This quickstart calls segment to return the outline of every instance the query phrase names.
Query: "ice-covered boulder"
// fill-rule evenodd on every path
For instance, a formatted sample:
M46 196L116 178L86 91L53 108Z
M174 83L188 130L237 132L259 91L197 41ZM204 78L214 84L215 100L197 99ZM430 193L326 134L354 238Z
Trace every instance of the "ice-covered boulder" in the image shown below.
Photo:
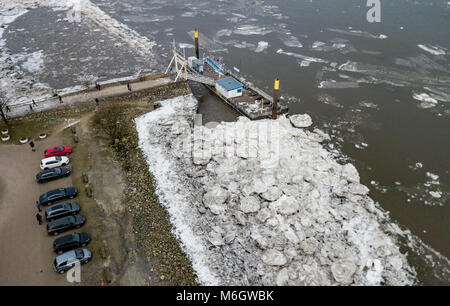
M269 187L267 191L260 195L266 200L269 201L276 201L282 194L282 192L278 187L272 186L273 187Z
M215 214L219 214L225 211L226 208L224 204L228 198L228 191L223 188L217 185L216 185L212 187L204 194L203 199L203 204L208 208Z
M306 254L309 255L311 255L315 253L317 249L318 245L318 241L313 237L309 237L300 243L301 250Z
M286 268L282 268L278 273L276 277L276 285L279 286L285 286L289 280L289 276L288 269Z
M261 258L262 261L266 264L272 266L281 266L286 264L287 263L287 259L285 255L281 252L275 249L269 249L264 252Z
M296 198L295 198L291 196L284 196L284 195L276 202L278 202L276 208L277 212L283 215L291 215L297 212L299 208L299 204Z
M349 182L359 183L360 182L360 178L357 170L352 164L348 163L342 167L342 171L341 173L342 177L346 178Z
M260 205L259 201L256 197L252 196L248 196L246 197L242 197L240 203L240 210L245 213L252 213L256 212L260 209Z
M348 260L341 260L334 262L331 266L331 271L335 280L341 284L345 285L350 284L353 282L353 276L355 272L357 267L356 266L352 261Z
M264 223L267 219L271 217L272 215L271 211L267 208L265 207L260 210L256 216L257 220L261 222L262 223Z

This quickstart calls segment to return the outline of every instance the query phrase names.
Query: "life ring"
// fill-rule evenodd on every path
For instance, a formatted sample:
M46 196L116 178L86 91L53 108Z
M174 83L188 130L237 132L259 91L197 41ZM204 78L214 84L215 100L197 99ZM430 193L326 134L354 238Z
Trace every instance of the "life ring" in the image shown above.
M40 139L43 139L47 137L47 134L45 133L41 133L39 136Z
M4 135L8 134L9 130L8 132L8 129L4 129L0 132Z
M10 136L9 135L5 135L1 137L2 141L6 141L10 140Z
M28 138L22 138L18 141L22 144L24 144L28 142Z

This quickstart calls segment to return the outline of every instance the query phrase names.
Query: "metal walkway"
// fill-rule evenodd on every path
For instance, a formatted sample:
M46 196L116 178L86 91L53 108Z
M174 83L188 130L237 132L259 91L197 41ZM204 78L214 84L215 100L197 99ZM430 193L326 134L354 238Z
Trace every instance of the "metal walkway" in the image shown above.
M189 80L212 86L215 86L215 80L212 78L195 74L189 73L187 75L188 80Z

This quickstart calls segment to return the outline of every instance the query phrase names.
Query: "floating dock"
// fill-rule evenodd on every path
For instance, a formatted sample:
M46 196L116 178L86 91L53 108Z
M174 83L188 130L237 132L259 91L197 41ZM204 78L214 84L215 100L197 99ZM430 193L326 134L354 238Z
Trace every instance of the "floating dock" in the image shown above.
M182 76L187 80L195 81L203 84L227 104L241 114L252 120L272 118L274 114L273 107L273 97L262 90L244 80L239 76L233 73L232 71L217 63L212 59L207 57L202 59L191 58L187 59L184 54L177 50L174 45L173 53L173 57L166 71L167 72L171 71L172 63L175 67L176 75L175 82ZM217 81L232 77L242 85L242 88L237 89L236 96L229 95L224 91L222 87L218 88ZM276 115L288 113L288 106L277 101L276 106ZM236 88L230 88L230 92L236 90Z

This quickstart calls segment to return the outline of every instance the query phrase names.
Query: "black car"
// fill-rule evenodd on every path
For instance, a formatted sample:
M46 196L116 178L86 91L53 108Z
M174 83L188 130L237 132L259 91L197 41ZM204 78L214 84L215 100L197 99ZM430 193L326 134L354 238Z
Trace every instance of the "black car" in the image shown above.
M52 190L47 192L43 194L39 197L39 201L40 205L49 205L55 202L66 199L70 198L71 199L77 196L78 192L76 188L72 187L68 187L70 188L61 188Z
M48 235L57 235L62 232L64 232L70 230L74 228L79 228L86 223L86 219L84 216L80 215L76 215L74 216L68 216L60 218L57 219L52 221L47 224L47 231Z
M61 167L63 168L55 168L44 170L40 172L36 175L36 179L38 183L45 183L49 181L69 176L71 173L70 169L66 167Z
M48 208L45 210L45 214L46 220L51 221L51 220L70 215L75 215L80 212L80 208L78 204L74 202L70 202L72 203L66 203L58 204Z
M74 249L86 246L90 241L90 237L87 233L83 232L81 233L75 233L63 236L54 240L53 245L53 249L55 253L61 254L64 252Z

